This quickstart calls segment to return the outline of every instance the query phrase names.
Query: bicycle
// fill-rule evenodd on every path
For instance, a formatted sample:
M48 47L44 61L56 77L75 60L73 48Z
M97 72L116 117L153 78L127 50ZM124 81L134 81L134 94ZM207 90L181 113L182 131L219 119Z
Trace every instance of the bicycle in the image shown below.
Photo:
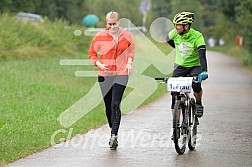
M198 118L195 114L196 111L195 100L194 98L190 97L190 93L192 88L192 82L197 82L197 77L178 77L174 78L164 77L156 77L155 80L160 80L164 81L160 83L166 83L167 85L168 91L172 91L179 92L179 93L175 98L175 103L173 115L173 140L175 145L175 149L178 154L181 155L185 152L187 143L190 150L194 150L196 145L197 133L197 126L199 125Z

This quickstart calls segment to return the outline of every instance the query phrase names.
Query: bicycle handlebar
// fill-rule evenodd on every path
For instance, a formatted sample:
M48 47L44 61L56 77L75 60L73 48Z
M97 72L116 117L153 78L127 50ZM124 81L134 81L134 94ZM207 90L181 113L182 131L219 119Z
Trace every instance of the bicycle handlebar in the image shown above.
M155 77L155 80L161 80L166 83L168 82L169 77ZM198 83L198 76L194 76L193 78L193 82Z
M166 83L168 82L169 77L155 77L155 80L160 80Z

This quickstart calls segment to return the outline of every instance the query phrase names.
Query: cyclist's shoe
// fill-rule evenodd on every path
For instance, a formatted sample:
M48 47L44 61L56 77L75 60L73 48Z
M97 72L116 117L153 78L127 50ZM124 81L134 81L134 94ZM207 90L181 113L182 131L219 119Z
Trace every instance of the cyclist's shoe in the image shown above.
M116 149L118 145L117 136L113 135L112 135L109 142L110 148L112 150L116 150Z
M199 118L203 116L203 112L204 108L202 105L203 104L197 104L196 102L196 110L195 115Z

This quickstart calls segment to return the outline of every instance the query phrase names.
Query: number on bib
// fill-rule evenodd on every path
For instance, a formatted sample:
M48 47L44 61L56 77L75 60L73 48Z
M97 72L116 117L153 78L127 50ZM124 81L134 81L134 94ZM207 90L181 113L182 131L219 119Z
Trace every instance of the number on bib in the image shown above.
M193 77L173 77L168 79L167 88L168 91L183 92L191 92L192 87L192 83Z

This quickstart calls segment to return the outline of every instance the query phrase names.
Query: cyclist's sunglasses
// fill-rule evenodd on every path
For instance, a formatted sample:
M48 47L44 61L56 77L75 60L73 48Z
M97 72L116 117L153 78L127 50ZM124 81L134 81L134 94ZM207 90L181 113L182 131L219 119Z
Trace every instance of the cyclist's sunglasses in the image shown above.
M117 25L117 22L113 23L106 23L110 26L115 25Z

